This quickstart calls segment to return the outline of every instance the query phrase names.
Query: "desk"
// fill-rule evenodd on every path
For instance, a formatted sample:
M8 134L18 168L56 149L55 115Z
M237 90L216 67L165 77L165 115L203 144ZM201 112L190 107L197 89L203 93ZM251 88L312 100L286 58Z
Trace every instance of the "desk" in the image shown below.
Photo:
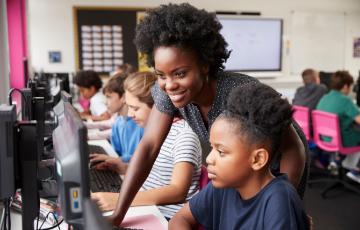
M156 216L159 221L160 221L164 228L164 229L168 229L168 223L167 221L156 206L154 205L150 205L152 206L144 206L130 207L125 217L129 217L136 216L152 214ZM22 221L21 214L13 211L11 213L12 229L17 230L21 230L22 228L22 224L21 226ZM67 224L63 222L60 226L60 230L67 230ZM112 212L107 212L103 214L105 215L103 216L111 215ZM51 227L46 223L45 223L42 228ZM40 220L39 223L39 227L41 226L42 220ZM54 228L57 229L59 228Z
M128 211L125 216L126 217L124 218L129 217L152 214L156 216L156 217L160 222L164 228L164 229L168 229L168 222L157 207L158 206L152 205L148 205L150 206L142 206L130 207ZM105 216L111 215L113 211L103 213L104 217Z

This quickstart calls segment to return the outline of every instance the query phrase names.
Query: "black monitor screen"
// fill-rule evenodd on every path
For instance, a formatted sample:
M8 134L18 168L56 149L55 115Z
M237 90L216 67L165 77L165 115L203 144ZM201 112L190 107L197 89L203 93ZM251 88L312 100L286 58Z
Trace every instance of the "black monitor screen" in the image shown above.
M331 80L331 76L334 74L331 72L326 72L320 71L319 73L320 83L326 85L328 89L329 90L330 90Z

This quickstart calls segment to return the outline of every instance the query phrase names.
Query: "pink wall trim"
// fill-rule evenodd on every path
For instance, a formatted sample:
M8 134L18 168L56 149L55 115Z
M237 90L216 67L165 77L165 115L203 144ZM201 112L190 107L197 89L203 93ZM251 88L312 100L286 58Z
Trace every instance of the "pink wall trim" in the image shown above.
M8 31L9 50L10 72L10 87L15 88L22 88L25 86L24 77L24 72L23 59L28 57L27 41L26 6L26 0L7 0L7 9Z

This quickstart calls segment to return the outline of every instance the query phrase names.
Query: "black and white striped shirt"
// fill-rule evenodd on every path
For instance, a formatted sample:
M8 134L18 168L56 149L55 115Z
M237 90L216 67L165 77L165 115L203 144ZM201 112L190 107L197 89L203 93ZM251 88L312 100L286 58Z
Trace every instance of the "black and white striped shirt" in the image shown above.
M181 119L173 123L168 135L163 144L156 160L148 177L141 188L144 190L148 190L165 186L170 184L174 167L178 162L188 162L194 165L194 172L189 190L186 199L187 202L199 189L199 182L201 170L201 148L199 139L185 120ZM170 205L157 206L165 217L170 218L180 209L182 208L183 204L174 204Z

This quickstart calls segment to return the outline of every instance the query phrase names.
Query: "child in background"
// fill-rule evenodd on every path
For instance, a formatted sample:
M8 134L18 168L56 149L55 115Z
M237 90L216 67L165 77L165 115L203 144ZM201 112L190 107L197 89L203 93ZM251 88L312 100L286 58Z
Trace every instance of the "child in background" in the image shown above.
M128 75L136 72L136 68L130 64L128 63L123 63L125 64L117 65L115 69L110 75L111 76L115 76L119 74L124 74Z
M125 99L124 82L126 78L126 74L122 74L111 78L106 85L103 90L106 96L107 100L107 107L110 112L116 115L115 121L111 129L111 143L114 149L120 158L111 157L107 155L101 154L91 154L90 157L92 162L96 162L115 161L118 165L121 170L121 173L125 172L127 165L130 160L132 155L141 139L143 135L143 128L139 127L131 118L127 116L128 109L125 103Z
M286 175L273 176L269 167L271 160L275 159L278 151L284 130L288 129L291 122L292 112L291 105L272 88L263 84L250 84L236 88L230 93L226 110L216 119L211 128L210 135L210 141L212 149L206 160L208 165L208 176L212 181L199 193L192 198L173 218L169 224L169 229L192 229L199 223L207 229L308 229L308 221L299 197L295 189L288 181Z
M108 113L106 105L106 97L102 94L100 90L102 86L102 82L98 74L91 70L86 71L78 71L74 78L74 83L78 86L81 96L86 99L90 101L90 106L89 110L80 113L81 118L86 119L90 119L94 121L98 121L105 120L109 119L111 115Z
M201 147L197 136L183 119L178 118L174 120L168 135L165 140L163 145L148 177L141 188L145 191L138 192L133 201L132 206L143 205L160 205L159 209L166 218L170 218L183 206L183 202L190 199L198 190L201 164ZM128 113L139 126L146 126L154 102L150 93L151 86L156 82L156 76L152 73L146 72L130 75L126 80L124 85L126 102L128 106ZM93 193L91 198L95 199L102 210L110 210L114 209L120 193L102 193Z

